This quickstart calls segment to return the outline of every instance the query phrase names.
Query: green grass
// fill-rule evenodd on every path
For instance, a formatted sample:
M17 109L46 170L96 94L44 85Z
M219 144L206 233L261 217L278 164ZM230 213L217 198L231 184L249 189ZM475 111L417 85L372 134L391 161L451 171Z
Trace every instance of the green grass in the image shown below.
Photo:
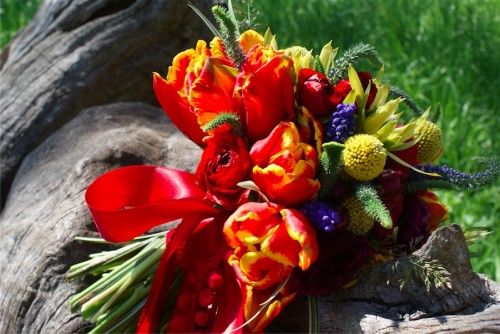
M262 33L269 26L277 38L280 48L295 45L301 45L319 51L326 42L333 40L333 45L339 48L339 55L343 50L361 42L374 45L385 64L385 78L393 84L403 89L424 108L441 104L442 114L439 123L443 130L445 139L445 151L438 162L463 171L476 171L471 156L498 156L500 140L500 100L498 95L500 84L500 1L496 0L385 0L307 0L254 0L254 6L260 11L259 29ZM500 282L500 252L497 248L500 243L500 189L497 182L488 188L474 192L438 192L441 199L450 209L451 221L467 228L485 227L492 231L490 235L475 242L471 248L472 253L479 255L472 259L474 269ZM371 69L373 74L377 70L366 65L364 69Z
M441 105L443 113L440 122L445 138L445 151L439 162L464 171L475 171L471 156L498 156L500 140L500 100L498 94L500 83L500 0L306 0L254 0L255 7L259 10L260 31L264 32L268 25L276 35L281 47L300 45L319 51L324 44L331 40L340 52L360 42L375 45L379 54L385 61L386 79L403 89L423 107ZM451 222L456 222L467 228L485 227L492 231L490 235L479 240L471 248L472 253L480 254L472 260L474 269L500 281L500 252L497 248L500 243L500 188L498 183L479 192L439 192L440 197L444 203L450 207ZM26 25L41 1L1 0L0 21L0 47L4 46L19 28Z
M0 49L4 47L12 38L18 30L28 24L38 8L42 0L25 1L27 0L0 0Z

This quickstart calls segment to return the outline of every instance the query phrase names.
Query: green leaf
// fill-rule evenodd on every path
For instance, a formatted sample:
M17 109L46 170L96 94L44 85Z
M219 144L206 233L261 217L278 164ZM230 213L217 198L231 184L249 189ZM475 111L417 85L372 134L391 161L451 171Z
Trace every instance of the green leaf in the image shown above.
M414 101L412 100L408 94L401 89L395 86L390 86L389 94L393 97L402 98L403 98L406 104L415 115L420 116L424 113L422 108Z
M221 34L208 18L195 6L190 2L188 2L187 5L195 12L197 16L201 18L202 20L212 33L215 36L221 36Z
M364 209L370 216L378 221L383 227L388 229L392 228L392 219L389 211L385 205L380 199L376 190L372 184L368 183L357 183L356 186L355 195L363 205Z
M400 99L394 99L396 100L391 100L386 103L378 108L377 108L376 112L367 117L366 117L365 121L363 125L363 132L369 134L373 134L380 130L383 124L389 120L394 114L398 109L399 105L402 100Z
M338 50L337 48L333 49L331 43L332 45L332 41L330 41L330 42L324 45L320 53L319 58L321 65L325 72L322 73L327 73L333 65L334 63L334 59Z
M319 174L318 176L321 186L319 190L318 195L320 199L328 199L335 184L337 179L338 174L341 169L341 161L342 153L344 149L345 145L335 142L330 142L322 145L323 151L319 158Z

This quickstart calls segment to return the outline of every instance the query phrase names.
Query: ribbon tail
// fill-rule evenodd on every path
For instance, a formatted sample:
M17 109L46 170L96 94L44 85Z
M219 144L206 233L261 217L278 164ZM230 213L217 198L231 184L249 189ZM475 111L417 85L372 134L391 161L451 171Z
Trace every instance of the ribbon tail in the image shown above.
M178 250L182 248L184 244L198 225L205 217L193 217L182 221L176 229L169 232L166 239L167 245L154 278L151 289L149 291L146 303L142 310L136 330L136 333L156 333L159 320L163 306L167 299L174 276L179 266L179 260L177 256Z

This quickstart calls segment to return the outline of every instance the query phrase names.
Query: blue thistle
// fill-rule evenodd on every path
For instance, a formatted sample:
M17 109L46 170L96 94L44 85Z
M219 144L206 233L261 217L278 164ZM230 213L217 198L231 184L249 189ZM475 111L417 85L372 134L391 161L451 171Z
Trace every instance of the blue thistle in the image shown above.
M339 104L337 107L337 111L333 113L331 120L327 123L325 136L326 136L327 141L332 141L342 143L348 138L346 137L353 135L354 133L356 122L355 116L357 111L356 104Z
M326 203L316 200L308 202L299 210L306 216L316 229L321 230L328 232L334 231L336 227L340 224L342 220L335 210L329 207Z

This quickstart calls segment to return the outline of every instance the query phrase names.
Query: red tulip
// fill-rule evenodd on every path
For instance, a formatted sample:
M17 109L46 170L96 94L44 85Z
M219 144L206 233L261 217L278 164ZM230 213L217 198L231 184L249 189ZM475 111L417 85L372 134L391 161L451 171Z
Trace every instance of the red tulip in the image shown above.
M315 179L318 160L318 152L311 146L302 142L298 131L293 122L282 122L274 129L268 137L255 143L251 149L250 154L252 161L255 165L252 172L252 179L264 194L274 201L288 205L297 205L314 198L320 186L319 180Z
M315 231L306 218L298 210L288 209L278 204L249 202L239 207L225 222L223 231L229 246L234 249L229 258L229 263L233 268L242 288L246 320L250 319L260 307L261 303L268 299L280 282L289 276L296 267L306 271L318 256L318 248ZM256 319L249 324L250 328L255 331L260 331L278 314L282 307L291 301L296 294L285 289L276 297Z

